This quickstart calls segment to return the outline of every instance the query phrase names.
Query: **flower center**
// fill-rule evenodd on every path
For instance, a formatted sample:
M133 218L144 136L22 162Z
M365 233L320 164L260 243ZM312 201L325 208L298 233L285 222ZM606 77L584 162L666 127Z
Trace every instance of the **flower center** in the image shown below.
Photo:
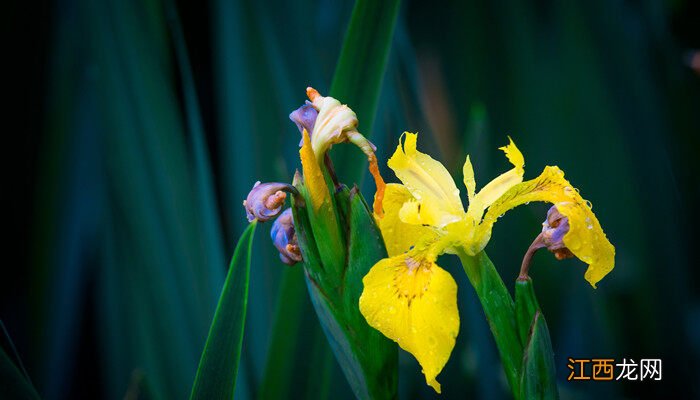
M406 299L409 307L415 298L421 298L428 289L433 272L431 269L432 263L422 260L417 260L411 257L406 257L404 264L397 266L398 270L394 280L394 284L397 296L401 299Z

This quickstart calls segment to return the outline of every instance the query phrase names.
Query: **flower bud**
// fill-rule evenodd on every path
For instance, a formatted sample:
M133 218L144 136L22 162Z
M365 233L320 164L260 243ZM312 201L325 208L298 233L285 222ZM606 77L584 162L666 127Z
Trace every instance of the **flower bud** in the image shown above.
M310 101L306 101L306 104L289 114L289 118L295 123L302 134L305 128L311 137L313 136L313 129L318 115L318 111L316 109ZM303 143L303 138L302 138L299 145L301 146Z
M555 205L551 207L547 214L547 218L545 222L543 222L542 236L542 240L546 248L553 253L558 260L573 257L573 253L567 248L563 241L564 236L568 233L570 228L568 218L559 212Z
M280 212L286 198L287 193L297 194L296 189L291 185L283 183L261 183L257 181L245 200L243 202L249 222L256 220L263 222L267 221L277 216Z
M286 265L293 265L298 262L302 261L302 257L298 243L293 220L292 209L290 208L286 208L275 221L271 230L271 238L275 247L277 248L280 253L280 258Z

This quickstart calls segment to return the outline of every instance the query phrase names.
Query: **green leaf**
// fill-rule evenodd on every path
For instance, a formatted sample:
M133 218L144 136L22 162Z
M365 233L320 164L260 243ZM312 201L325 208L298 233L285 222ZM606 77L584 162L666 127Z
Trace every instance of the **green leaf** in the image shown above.
M3 399L38 399L40 398L29 377L23 366L15 347L1 320L0 323L0 388Z
M400 0L375 1L371 0L357 0L355 4L331 85L330 95L349 105L358 116L360 122L359 131L370 137L377 109L378 100L386 67L400 5ZM359 182L364 174L365 169L360 167L366 162L364 155L351 146L340 146L335 152L339 171L343 171L345 182Z
M482 305L486 317L494 337L508 382L515 398L519 396L520 371L522 360L522 347L517 328L514 303L511 296L491 261L483 251L474 256L470 256L459 249L458 254L465 271Z
M559 399L556 383L556 377L554 360L550 337L545 319L540 311L536 311L534 317L530 330L529 340L525 348L522 364L522 374L520 388L520 399Z
M376 398L389 399L397 397L397 373L398 353L397 346L378 331L369 326L359 310L359 298L363 290L362 279L376 262L386 257L386 252L380 232L365 201L356 189L350 190L342 190L337 193L337 204L347 206L340 209L342 221L346 221L348 258L345 268L341 287L325 284L321 281L314 280L307 272L307 283L312 301L327 338L344 374L356 397L360 399Z
M541 312L530 277L516 279L515 287L515 311L519 336L524 348L529 341L531 325L537 312Z
M282 399L290 397L291 382L295 368L294 361L294 352L298 346L301 323L303 319L304 303L304 281L302 268L294 267L285 271L278 297L272 334L268 351L265 370L258 395L258 399Z
M3 348L0 348L0 387L2 390L3 399L39 399L40 397L34 388L24 375L18 366L12 361L11 357L7 354Z
M243 233L236 247L230 265L228 273L201 358L191 393L190 399L220 399L233 398L237 372L240 359L247 305L251 254L256 221L254 221Z

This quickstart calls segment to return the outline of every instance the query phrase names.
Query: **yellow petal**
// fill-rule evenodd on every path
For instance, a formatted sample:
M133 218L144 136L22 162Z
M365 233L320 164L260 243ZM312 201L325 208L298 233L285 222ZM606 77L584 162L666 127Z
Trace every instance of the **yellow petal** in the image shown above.
M524 172L524 157L513 141L509 136L509 144L505 146L498 148L505 153L507 158L519 171L522 176Z
M424 224L440 227L459 219L464 213L458 190L452 178L445 167L439 162L427 155L418 151L416 147L417 139L417 134L405 132L403 137L405 140L402 147L401 141L392 157L388 161L389 166L408 189L421 206L414 217Z
M322 171L314 154L308 132L305 129L302 134L303 136L303 144L300 150L300 156L302 164L304 183L308 190L311 198L311 202L314 210L318 210L324 202L330 201L330 193Z
M553 203L561 213L568 218L570 227L569 232L563 238L564 243L574 255L589 265L584 278L595 288L598 281L613 269L615 252L614 246L609 242L590 206L590 203L583 199L578 192L564 177L564 173L557 167L547 166L539 177L514 186L492 205L488 210L478 230L479 244L473 250L477 250L478 246L485 246L491 233L492 226L496 219L507 211L519 205L533 201L542 201Z
M405 252L418 243L420 238L429 235L433 235L432 229L419 225L414 225L405 223L399 218L399 213L404 204L408 202L413 201L413 197L406 187L399 184L391 183L386 185L382 204L384 215L376 218L385 242L388 254L391 257Z
M514 168L498 176L481 189L474 197L473 201L470 202L468 211L471 217L476 220L480 220L484 210L511 188L516 185L522 182L524 171L524 157L510 137L510 143L506 146L499 148L504 151L509 161L513 164Z
M359 301L360 310L370 325L398 343L400 347L414 355L423 369L427 384L440 393L440 385L435 379L447 362L454 347L459 328L459 318L457 306L457 286L450 274L428 259L414 258L405 254L379 261L363 279L364 289Z
M465 186L467 189L469 202L471 203L475 195L475 191L476 185L473 168L469 155L467 155L463 168L463 178Z
M595 288L598 282L614 268L615 247L608 240L598 220L586 203L582 205L580 195L576 194L577 199L572 202L564 202L556 204L558 210L569 219L570 230L563 238L564 243L574 255L589 265L583 277Z

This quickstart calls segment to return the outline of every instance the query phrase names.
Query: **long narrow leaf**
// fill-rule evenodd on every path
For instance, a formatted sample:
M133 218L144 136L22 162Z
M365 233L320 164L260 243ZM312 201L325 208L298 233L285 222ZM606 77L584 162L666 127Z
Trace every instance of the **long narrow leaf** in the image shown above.
M376 1L368 0L358 0L355 4L342 49L334 75L330 91L330 95L351 106L360 119L360 130L369 137L374 121L382 82L386 67L400 4L399 0ZM359 182L364 174L364 169L357 166L364 164L364 156L356 149L345 146L336 150L337 165L341 167L344 173L343 180L350 183Z
M247 306L250 265L253 239L256 222L252 222L244 232L236 247L229 269L200 362L190 397L192 399L224 399L233 397L241 351Z

